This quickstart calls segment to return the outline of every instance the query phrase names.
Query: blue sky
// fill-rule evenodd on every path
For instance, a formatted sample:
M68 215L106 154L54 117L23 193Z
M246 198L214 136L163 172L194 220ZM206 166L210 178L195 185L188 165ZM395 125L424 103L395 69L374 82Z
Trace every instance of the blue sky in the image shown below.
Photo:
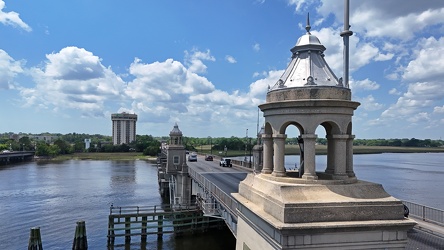
M338 77L342 77L342 38L338 35L343 29L343 1L317 0L223 0L154 1L138 0L128 1L100 0L52 1L0 0L0 132L29 133L82 133L111 135L111 114L123 111L138 114L137 134L168 135L176 121L185 136L202 137L214 137L245 136L247 128L251 137L257 132L258 104L264 103L268 85L273 86L290 61L290 50L305 32L306 14L310 13L312 32L326 48L325 59ZM351 0L350 23L354 35L350 39L350 83L354 100L361 103L353 118L353 132L357 138L400 138L439 139L443 136L444 112L444 0L423 0L419 5L417 0ZM289 130L289 137L298 136ZM323 133L321 128L317 133L321 138ZM259 124L264 122L260 112Z

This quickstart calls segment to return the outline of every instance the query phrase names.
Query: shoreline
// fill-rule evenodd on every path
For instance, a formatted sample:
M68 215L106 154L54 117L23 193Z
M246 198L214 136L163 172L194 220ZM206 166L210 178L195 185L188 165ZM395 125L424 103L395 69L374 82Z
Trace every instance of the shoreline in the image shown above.
M45 157L40 159L36 157L36 160L41 161L53 161L76 160L143 160L156 163L157 158L153 156L146 156L141 153L137 152L129 152L125 153L119 152L114 152L108 153L99 152L95 153L76 153L64 155L60 155L52 158ZM444 153L444 148L427 148L405 147L393 147L371 146L353 146L353 154L371 154L394 153ZM298 145L286 145L285 154L288 155L299 155L299 150ZM316 155L327 155L327 146L323 145L316 145ZM227 157L234 157L239 155L230 155Z

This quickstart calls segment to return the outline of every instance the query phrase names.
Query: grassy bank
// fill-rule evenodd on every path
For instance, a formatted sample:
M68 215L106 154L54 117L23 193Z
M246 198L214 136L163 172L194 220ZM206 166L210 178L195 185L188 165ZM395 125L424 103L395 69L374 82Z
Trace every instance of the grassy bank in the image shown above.
M368 154L391 153L421 153L440 152L444 152L444 148L436 148L414 147L397 147L375 146L354 146L353 149L354 154ZM285 155L299 155L300 151L298 145L285 145ZM316 145L316 154L320 155L327 154L327 146L323 145ZM245 155L245 152L241 150L227 150L227 156L241 156ZM208 144L208 148L204 145L199 153L204 154L210 154L210 148ZM213 150L212 154L220 156L225 155L225 152L217 151ZM248 156L251 152L246 152Z
M141 153L137 152L128 152L126 153L118 152L112 153L77 153L66 155L61 155L51 159L52 160L69 160L73 159L78 160L141 160L156 161L156 157L149 156L145 156ZM432 148L400 147L367 146L354 146L353 150L354 154L368 154L391 153L419 153L440 152L444 152L444 148ZM286 145L285 150L285 155L299 155L299 149L298 145ZM229 157L245 155L245 151L239 150L227 150L227 156ZM324 145L316 145L316 154L321 155L327 153L327 147ZM210 154L210 146L203 146L201 151L198 153L202 154ZM212 155L224 156L225 152L212 150ZM247 156L250 155L250 152L246 152Z
M95 153L77 153L64 155L60 155L52 159L53 160L61 160L59 161L75 159L76 160L150 160L148 161L156 160L156 157L146 156L139 152L120 152L106 153L99 152Z

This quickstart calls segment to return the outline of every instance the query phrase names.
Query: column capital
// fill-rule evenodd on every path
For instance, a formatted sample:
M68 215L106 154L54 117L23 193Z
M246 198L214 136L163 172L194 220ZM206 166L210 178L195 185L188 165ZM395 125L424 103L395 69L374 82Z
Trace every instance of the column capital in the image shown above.
M285 134L273 134L273 139L286 139L287 137L287 135Z
M316 139L317 138L317 134L303 134L300 136L304 139Z
M350 135L342 135L338 134L335 134L331 135L327 138L336 139L340 139L345 140L350 138Z
M272 137L272 135L270 134L263 134L260 136L264 139L271 139Z

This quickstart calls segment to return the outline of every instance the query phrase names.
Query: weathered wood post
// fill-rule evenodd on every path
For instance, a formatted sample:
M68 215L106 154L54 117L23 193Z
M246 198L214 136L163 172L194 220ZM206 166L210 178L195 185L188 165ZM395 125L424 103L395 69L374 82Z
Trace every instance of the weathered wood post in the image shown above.
M75 234L73 242L73 246L72 249L75 250L87 250L88 248L86 230L85 221L78 221L76 227Z
M41 238L40 229L39 227L34 227L30 229L30 233L28 245L28 250L43 250Z
M130 244L131 242L131 218L132 217L128 216L126 217L125 218L125 244Z
M110 246L114 245L115 240L114 223L114 218L110 213L109 217L108 228L108 236L107 245Z
M158 240L162 240L163 236L163 217L164 216L160 215L158 217L158 228L157 232L158 230L157 237L158 235Z
M142 243L146 242L147 236L147 216L142 216L142 220L141 225L142 225L141 232L141 241Z

